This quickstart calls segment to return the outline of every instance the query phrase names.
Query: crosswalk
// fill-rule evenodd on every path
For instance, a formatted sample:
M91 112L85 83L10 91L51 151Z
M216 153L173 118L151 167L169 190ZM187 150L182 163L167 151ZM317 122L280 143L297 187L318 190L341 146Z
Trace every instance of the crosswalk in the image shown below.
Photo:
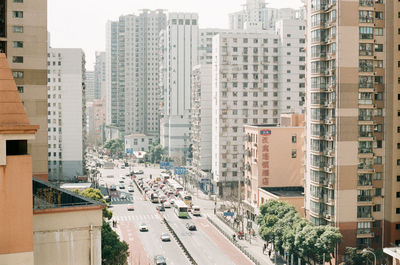
M134 197L132 200L132 197L127 197L127 199L122 199L118 197L112 197L111 200L111 202L120 203L131 203L133 201L144 201L144 198L142 197Z
M161 220L161 216L159 214L155 213L156 214L143 214L133 215L135 214L129 215L125 215L115 216L112 218L119 222L124 221L136 221L155 220Z

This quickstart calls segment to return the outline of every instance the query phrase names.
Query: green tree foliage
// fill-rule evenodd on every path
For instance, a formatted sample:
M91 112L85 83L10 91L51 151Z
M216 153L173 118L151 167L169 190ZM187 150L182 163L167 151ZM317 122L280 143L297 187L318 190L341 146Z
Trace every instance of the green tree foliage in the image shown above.
M334 252L335 248L341 241L342 236L337 228L330 226L316 226L301 217L297 212L294 207L283 201L269 200L264 204L260 206L260 214L257 218L257 221L260 226L259 233L262 238L268 242L273 244L277 250L299 255L308 261L311 259L318 262L322 262L323 256L325 253L325 260L330 261Z
M163 158L165 154L165 151L161 144L158 143L160 142L153 142L151 146L150 145L148 151L146 154L145 158L146 162L155 163L159 163Z
M112 139L104 144L104 148L108 150L109 150L111 155L116 155L116 154L124 152L124 141L120 139Z
M345 255L346 255L345 259L346 259L345 265L362 265L367 264L367 259L369 262L368 264L373 264L373 260L374 258L372 254L368 252L366 253L362 252L362 251L352 247L346 247ZM384 264L389 261L385 261L385 255L381 249L376 250L372 249L368 249L371 251L375 253L377 260L377 264Z
M105 201L103 196L100 191L100 190L92 188L88 188L80 192L78 189L73 190L75 191L74 192L83 196L94 200L99 201L107 205L106 201ZM106 206L103 210L103 218L107 218L109 221L112 217L112 213Z
M127 259L129 255L129 248L128 244L124 241L120 241L119 237L114 230L113 231L108 223L103 221L101 232L102 238L101 237L102 251L102 265L123 265L127 264Z
M110 219L112 218L112 212L106 207L103 211L103 222L101 232L102 259L102 265L126 265L129 254L128 250L129 248L128 244L124 241L120 241L119 237L116 232L112 229L108 223L104 221L105 218ZM75 189L74 192L81 195L91 199L106 203L99 189L89 188L82 191Z

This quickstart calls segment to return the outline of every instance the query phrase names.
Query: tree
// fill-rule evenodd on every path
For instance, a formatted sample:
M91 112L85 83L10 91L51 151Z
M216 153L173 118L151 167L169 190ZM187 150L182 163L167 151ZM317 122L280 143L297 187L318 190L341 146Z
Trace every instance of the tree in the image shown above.
M127 264L127 259L129 255L129 248L128 244L124 241L120 241L119 237L114 230L113 231L108 223L103 221L101 232L102 254L102 265L123 265Z
M120 139L113 139L111 140L110 140L104 144L104 148L108 150L109 150L110 154L112 155L116 155L116 154L124 152L124 141Z
M100 190L92 188L88 188L80 192L78 189L73 190L75 191L74 192L83 196L94 200L99 201L107 205L107 204L103 196L100 191ZM105 207L103 210L103 218L107 218L109 221L112 217L112 212L107 208L109 207Z
M120 241L119 237L117 234L104 219L107 218L108 220L112 218L112 213L106 206L103 210L103 220L101 232L102 261L102 265L126 265L129 254L129 248L128 244L124 241ZM82 191L75 189L74 192L81 195L94 200L102 202L107 205L101 193L98 189L89 188Z
M318 262L322 262L323 257L325 254L325 260L330 261L336 247L341 241L342 236L337 228L330 226L316 226L301 217L294 207L283 201L269 200L264 204L260 206L260 214L257 218L257 221L260 226L259 233L262 238L268 242L273 242L274 248L280 251L285 251L291 254L295 254L309 260L310 258Z

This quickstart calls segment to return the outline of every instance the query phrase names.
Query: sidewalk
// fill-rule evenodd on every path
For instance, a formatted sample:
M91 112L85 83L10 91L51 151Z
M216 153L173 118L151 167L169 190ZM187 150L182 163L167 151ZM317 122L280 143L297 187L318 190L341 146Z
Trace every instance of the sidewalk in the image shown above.
M268 256L268 248L263 255L263 249L264 241L258 236L251 238L251 243L245 239L239 240L237 238L237 244L247 251L252 257L254 257L258 264L263 264L274 265L274 252L272 251L270 259ZM233 229L220 220L216 215L210 214L208 216L214 223L217 226L228 235L232 235L237 233ZM282 260L280 256L277 256L277 265L282 265L287 263L283 260ZM216 214L221 214L220 212Z

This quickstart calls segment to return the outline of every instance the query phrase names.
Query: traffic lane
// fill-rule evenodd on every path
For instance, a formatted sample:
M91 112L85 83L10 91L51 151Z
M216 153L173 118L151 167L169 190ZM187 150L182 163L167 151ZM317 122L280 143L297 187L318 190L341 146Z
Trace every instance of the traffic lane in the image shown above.
M198 264L224 264L228 265L235 264L230 260L228 256L224 254L214 242L205 234L201 231L190 231L185 227L186 223L193 221L190 219L181 219L175 215L168 216L167 220L183 243L189 252Z
M167 260L167 264L173 264L178 265L182 264L185 265L190 263L180 248L175 240L169 232L163 222L160 218L147 220L143 221L133 221L136 230L138 231L139 227L142 222L146 224L149 228L149 232L139 232L139 238L143 243L146 251L148 255L152 258L156 255L163 255ZM136 205L134 214L140 215L145 214L149 215L158 213L155 208L150 202L143 201L139 201ZM160 238L161 233L167 232L171 236L171 241L167 242L162 242Z
M217 230L214 226L210 224L208 220L204 218L199 218L194 220L194 222L200 231L201 231L208 235L209 238L211 238L213 242L217 245L219 249L223 251L229 258L231 260L236 264L245 265L252 265L253 263L237 248Z
M132 225L127 222L122 222L118 225L120 226L121 234L122 239L128 243L129 247L129 256L128 260L130 265L150 264L150 260L147 255L146 251L139 237L139 233L138 232Z

